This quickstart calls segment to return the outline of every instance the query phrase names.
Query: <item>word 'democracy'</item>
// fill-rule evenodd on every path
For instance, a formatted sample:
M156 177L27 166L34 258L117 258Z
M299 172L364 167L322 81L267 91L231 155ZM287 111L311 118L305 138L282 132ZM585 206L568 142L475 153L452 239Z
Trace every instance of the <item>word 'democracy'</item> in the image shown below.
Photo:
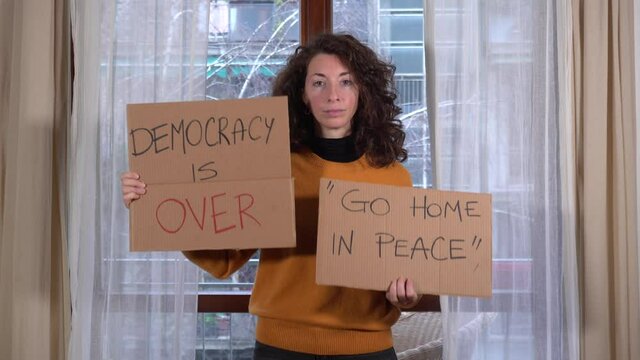
M450 192L322 179L320 187L320 208L318 238L318 261L317 278L319 283L385 291L390 281L400 276L412 278L421 293L485 296L491 295L491 196L486 194Z
M186 155L188 150L201 146L211 147L236 145L245 142L261 142L268 143L270 134L276 119L257 115L249 119L236 118L233 122L233 126L229 126L229 119L223 116L218 118L211 116L206 121L195 119L186 122L183 118L178 121L162 123L151 128L141 127L130 129L129 134L132 146L131 152L132 156L141 156L150 152L156 154L166 151L179 151Z

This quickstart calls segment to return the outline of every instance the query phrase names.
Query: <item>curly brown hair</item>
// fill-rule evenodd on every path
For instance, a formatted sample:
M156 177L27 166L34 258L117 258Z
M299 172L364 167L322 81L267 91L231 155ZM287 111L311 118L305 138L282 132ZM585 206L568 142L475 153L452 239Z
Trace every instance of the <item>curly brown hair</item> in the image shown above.
M407 157L407 151L403 147L405 136L401 121L396 118L402 110L394 103L397 96L393 77L396 67L379 59L375 52L352 36L347 34L321 34L306 46L299 46L275 79L272 91L273 96L288 96L290 128L291 152L299 152L309 147L314 135L314 120L303 100L303 95L308 66L312 58L319 54L335 55L350 71L358 88L359 93L358 106L353 120L352 131L357 152L366 155L371 166L380 167L391 165L395 160L404 161Z

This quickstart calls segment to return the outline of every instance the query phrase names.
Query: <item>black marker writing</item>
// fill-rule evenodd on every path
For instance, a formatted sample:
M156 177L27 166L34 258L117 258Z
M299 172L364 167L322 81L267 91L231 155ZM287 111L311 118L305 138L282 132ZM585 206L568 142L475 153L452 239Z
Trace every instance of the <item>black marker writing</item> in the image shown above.
M341 200L342 207L346 210L352 212L360 212L365 213L369 212L375 215L382 216L388 214L390 211L390 205L389 201L383 198L376 198L372 200L362 200L356 197L357 193L361 190L357 189L353 189L346 192L343 196Z
M140 156L149 152L157 154L168 150L181 152L186 155L188 148L202 146L212 147L225 145L229 146L247 142L262 142L267 144L276 119L259 116L255 116L248 120L238 118L232 121L225 117L211 117L204 121L193 119L186 121L182 118L180 121L160 124L150 129L144 127L132 129L129 133L132 145L131 154L135 156Z
M341 235L339 235L338 244L338 255L341 255L342 250L343 246L349 254L350 255L352 254L353 240L354 232L352 229L350 232L349 242L347 245L347 240ZM336 251L336 235L334 232L333 236L332 249L332 254L335 255Z
M422 254L425 260L431 259L437 261L454 260L465 259L464 251L463 247L459 247L459 243L464 243L464 239L450 239L448 240L441 236L436 237L425 244L425 240L421 237L417 237L411 244L408 240L402 239L398 239L392 234L384 232L379 232L374 234L376 238L375 242L378 247L378 257L382 259L384 249L393 248L392 256L399 257L408 257L413 260L416 257Z
M459 222L463 222L463 217L480 217L480 214L477 214L474 205L479 202L469 200L464 203L464 209L461 208L460 200L453 202L447 201L443 204L436 202L428 202L427 196L425 195L418 201L414 195L411 207L413 217L421 217L426 220L428 218L447 218L453 216L458 218Z

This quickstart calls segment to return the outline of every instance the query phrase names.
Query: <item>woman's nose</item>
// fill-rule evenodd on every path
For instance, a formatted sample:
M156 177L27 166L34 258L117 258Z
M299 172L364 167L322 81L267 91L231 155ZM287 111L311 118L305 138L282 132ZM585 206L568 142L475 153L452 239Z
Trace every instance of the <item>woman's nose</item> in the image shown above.
M328 88L328 101L333 102L338 101L340 100L340 96L338 86L336 85L330 85Z

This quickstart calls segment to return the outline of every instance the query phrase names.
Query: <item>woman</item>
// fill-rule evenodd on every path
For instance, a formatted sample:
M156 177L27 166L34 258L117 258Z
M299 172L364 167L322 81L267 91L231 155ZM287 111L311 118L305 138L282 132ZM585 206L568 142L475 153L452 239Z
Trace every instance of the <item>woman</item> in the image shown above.
M315 280L319 181L321 177L392 185L411 186L410 174L397 162L406 160L407 152L403 148L404 134L401 123L396 118L401 110L393 103L396 97L393 85L394 66L381 61L374 52L350 35L325 34L320 36L308 45L299 47L275 80L273 96L288 95L290 122L292 174L295 180L296 236L298 245L293 249L262 249L249 309L257 317L255 359L312 359L316 355L332 355L337 359L349 355L348 359L395 359L390 328L398 318L401 308L413 307L419 300L411 280L399 278L391 283L386 293L375 291L316 285ZM228 277L248 261L256 250L206 250L183 252L187 258L217 278ZM137 174L127 173L122 176L123 198L126 206L144 194L144 185Z

